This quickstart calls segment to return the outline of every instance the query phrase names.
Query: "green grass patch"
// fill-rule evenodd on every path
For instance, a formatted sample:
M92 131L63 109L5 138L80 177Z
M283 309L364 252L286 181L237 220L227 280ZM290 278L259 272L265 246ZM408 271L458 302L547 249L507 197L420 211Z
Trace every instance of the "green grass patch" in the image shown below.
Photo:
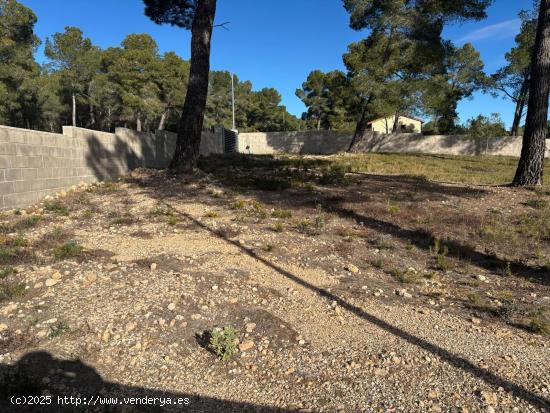
M52 213L53 213L64 216L68 216L69 214L69 210L67 206L62 201L58 199L54 199L54 200L45 201L43 205L45 211Z
M66 260L80 256L83 251L83 247L79 245L73 239L55 248L53 252L54 258L58 261Z

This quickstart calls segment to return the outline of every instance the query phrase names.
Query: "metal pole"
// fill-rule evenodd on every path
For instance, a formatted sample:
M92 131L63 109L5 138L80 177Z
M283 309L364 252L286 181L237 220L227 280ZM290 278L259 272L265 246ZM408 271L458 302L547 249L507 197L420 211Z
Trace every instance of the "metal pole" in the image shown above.
M235 104L234 85L234 75L232 72L231 76L231 80L232 98L232 129L234 130L236 129L235 120Z

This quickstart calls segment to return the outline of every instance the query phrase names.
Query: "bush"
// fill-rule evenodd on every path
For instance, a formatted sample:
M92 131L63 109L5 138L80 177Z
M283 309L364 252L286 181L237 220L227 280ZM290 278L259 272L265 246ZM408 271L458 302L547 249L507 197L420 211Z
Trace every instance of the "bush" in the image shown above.
M57 199L53 200L44 202L44 210L61 215L65 216L69 215L69 211L66 205L61 201Z
M78 256L82 253L83 247L79 245L73 240L71 240L54 249L54 258L59 261L68 259L73 258Z
M214 328L210 333L209 347L217 356L223 360L230 358L236 353L237 349L237 342L238 342L236 330L232 327L228 327L220 328Z

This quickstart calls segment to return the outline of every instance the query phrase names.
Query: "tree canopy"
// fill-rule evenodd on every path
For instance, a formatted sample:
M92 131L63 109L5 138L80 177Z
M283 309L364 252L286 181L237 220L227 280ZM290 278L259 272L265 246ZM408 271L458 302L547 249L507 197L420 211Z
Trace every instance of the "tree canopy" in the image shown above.
M101 49L77 27L66 27L64 31L54 34L45 41L46 64L38 65L33 55L40 41L33 32L37 19L33 11L14 0L0 0L0 124L51 131L60 131L63 125L72 124L74 95L76 125L111 132L117 125L145 130L164 129L176 131L186 93L189 76L190 62L181 58L174 51L160 54L155 40L148 34L130 34L122 41L120 46ZM252 82L235 78L236 127L243 131L299 129L302 122L281 106L281 96L275 89L254 91ZM210 76L204 128L220 124L228 128L232 127L231 94L231 74L226 71L212 71ZM188 5L190 14L196 2L174 1L179 8ZM170 21L172 15L168 12L156 18ZM173 21L178 26L188 23Z

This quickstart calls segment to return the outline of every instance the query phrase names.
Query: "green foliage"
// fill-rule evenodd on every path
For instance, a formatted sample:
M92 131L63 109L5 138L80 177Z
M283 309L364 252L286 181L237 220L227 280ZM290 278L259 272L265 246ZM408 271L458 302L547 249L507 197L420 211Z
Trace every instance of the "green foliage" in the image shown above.
M281 233L284 231L284 225L282 223L278 222L274 224L272 228L274 232Z
M31 215L24 218L20 221L18 222L17 226L23 228L31 228L36 226L42 219L42 217L38 215Z
M410 269L405 270L405 271L397 269L393 269L390 271L390 275L395 278L395 279L401 283L406 283L406 284L419 282L419 278L417 272Z
M485 139L489 138L502 137L508 134L506 130L505 125L498 113L493 113L489 118L481 115L475 118L470 119L467 124L468 131L471 136L478 139Z
M307 79L302 85L301 89L296 90L296 96L301 99L308 109L303 118L306 122L308 129L345 130L349 130L354 118L350 114L349 105L353 103L353 98L352 89L347 76L342 71L333 71L326 73L316 70L310 73Z
M520 12L520 18L522 22L520 32L515 39L516 44L505 56L507 64L492 75L488 84L488 90L495 96L501 96L506 99L509 99L516 104L517 112L514 121L516 127L518 127L522 118L525 114L525 109L529 94L531 63L531 58L533 51L535 42L537 22L536 9L532 13L524 11ZM519 129L514 131L519 133Z
M54 258L59 261L60 261L77 257L83 252L83 247L79 245L73 239L55 248L53 252Z
M272 217L277 218L283 219L287 219L292 217L292 212L289 210L277 209L272 212Z
M448 260L447 255L449 251L448 247L439 239L435 237L433 246L430 246L430 253L435 256L436 264L436 268L442 271L447 271L453 268L453 264Z
M69 326L63 323L58 323L52 326L51 326L48 332L47 337L50 341L62 335L71 329L70 328Z
M5 278L12 274L15 274L16 272L16 271L13 267L9 266L3 267L5 268L0 269L0 280Z
M0 123L13 126L26 127L37 127L39 123L40 102L39 89L37 85L37 80L40 74L39 65L34 61L33 53L40 42L34 33L34 29L37 19L33 11L14 0L0 0Z
M230 358L236 353L238 340L236 330L232 327L228 326L223 328L214 328L210 333L210 337L208 345L211 350L220 358L223 360L226 360Z
M0 285L0 302L3 301L21 297L25 294L26 287L24 283L10 284L12 283L4 283Z
M533 311L529 315L529 320L528 327L534 332L540 334L550 335L550 324L545 318L545 312L544 308L540 307Z
M44 202L43 206L46 211L54 213L65 216L69 216L69 211L67 206L60 200L59 199L55 199L53 200Z

